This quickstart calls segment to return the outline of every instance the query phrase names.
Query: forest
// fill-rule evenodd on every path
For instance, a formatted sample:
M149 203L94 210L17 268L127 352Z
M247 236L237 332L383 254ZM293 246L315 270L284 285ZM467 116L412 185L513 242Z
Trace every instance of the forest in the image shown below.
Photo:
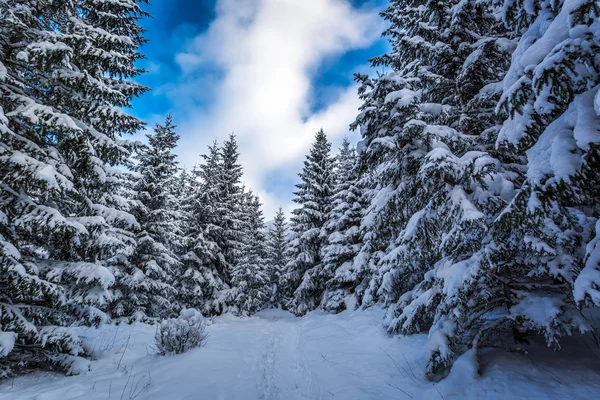
M358 144L345 139L340 149L333 148L325 126L316 133L298 175L292 215L280 211L266 223L258 194L245 185L236 134L200 150L196 165L187 171L178 164L178 123L170 114L153 127L131 114L132 101L151 90L136 81L146 71L138 65L146 39L139 21L149 17L145 0L0 0L0 382L36 370L57 370L70 373L79 362L94 356L79 333L84 327L156 325L195 309L202 318L249 318L268 309L284 309L301 319L314 312L338 314L381 309L380 327L392 338L425 334L423 377L438 383L465 354L479 360L490 347L517 352L532 341L542 340L554 363L561 364L563 342L578 336L600 347L597 319L600 295L600 3L596 0L391 0L382 14L389 51L369 60L372 72L355 74L361 106L350 129L361 133ZM145 144L130 136L146 130Z

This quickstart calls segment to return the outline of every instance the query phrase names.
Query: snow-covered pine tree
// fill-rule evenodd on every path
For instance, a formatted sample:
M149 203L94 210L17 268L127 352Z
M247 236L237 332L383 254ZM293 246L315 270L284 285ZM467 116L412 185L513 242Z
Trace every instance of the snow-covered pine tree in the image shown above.
M273 307L278 307L284 305L287 300L283 296L281 284L282 275L285 273L285 268L288 262L288 252L287 225L285 215L281 207L276 214L271 226L268 231L267 238L267 260L269 267L269 279L271 286L271 293L269 301L269 305Z
M326 136L325 132L321 129L316 133L315 140L304 163L303 170L299 175L302 181L297 187L294 200L300 207L294 210L291 222L290 260L287 265L284 277L284 283L291 298L287 307L296 314L301 315L316 308L320 303L325 281L321 273L323 268L321 253L326 240L321 232L331 208L331 204L335 183L335 160L331 154L331 145Z
M250 315L262 309L270 298L271 291L265 242L265 232L264 220L259 199L251 191L244 193L244 202L242 206L243 214L241 218L242 224L241 255L238 261L233 265L231 278L232 286L228 294L233 312L239 315Z
M174 183L173 194L175 196L176 208L179 214L176 222L178 226L178 231L181 235L179 244L175 247L175 254L180 262L179 267L175 272L176 277L173 283L173 286L177 292L180 286L180 279L186 269L180 257L187 253L188 238L187 233L190 217L188 214L192 200L192 193L197 184L194 180L193 175L185 168L179 169L179 173ZM179 293L175 297L175 302L178 308L182 308L179 302Z
M332 209L328 216L324 229L327 241L323 251L323 274L327 281L322 303L325 310L335 311L339 312L347 308L352 308L358 302L351 300L357 286L363 284L364 272L355 270L353 263L362 245L362 236L360 228L362 214L365 206L363 192L359 186L357 171L357 157L355 149L351 147L350 142L345 137L337 159L336 185L332 203Z
M600 63L598 59L600 48L600 8L597 1L534 1L526 8L519 1L501 1L506 26L519 35L519 41L503 85L504 90L498 110L508 113L498 140L500 148L514 148L527 159L525 181L497 222L489 257L488 276L500 275L499 290L503 295L505 309L499 322L512 328L516 337L532 332L543 333L549 345L558 346L562 336L588 330L590 326L575 305L600 305L598 294L600 279L596 246L598 232L595 225L600 214L599 202L600 172L599 154L600 144Z
M136 195L135 188L139 175L133 171L133 164L128 164L128 170L121 169L117 170L111 180L112 184L109 195L114 198L120 198L119 202L114 204L113 209L118 207L131 214L132 223L128 225L113 219L113 227L107 231L105 237L100 237L104 242L106 248L110 251L103 255L107 258L105 264L114 277L114 282L111 288L112 294L108 308L111 318L121 318L130 315L131 308L127 305L129 301L125 294L128 289L124 283L132 279L131 257L136 247L135 235L139 232L139 225L133 213L136 203L135 199ZM115 236L120 241L114 241ZM120 242L119 247L114 246ZM111 245L115 248L110 250Z
M173 152L179 139L172 121L172 117L168 114L163 125L156 124L153 134L147 134L148 144L138 151L138 163L135 168L140 176L136 186L136 204L134 208L134 214L141 228L136 237L136 248L131 258L132 273L121 284L125 293L129 309L126 314L138 319L147 318L168 318L175 310L174 300L175 292L173 285L174 275L180 264L176 252L182 246L182 235L179 222L181 218L178 201L175 192L178 183L176 156Z
M430 131L424 131L428 124L418 119L418 93L414 79L405 79L400 72L393 70L372 79L365 75L357 75L357 79L361 84L358 94L363 102L361 111L353 127L360 127L362 139L358 146L360 179L358 183L359 187L364 188L367 205L362 218L360 229L364 231L361 248L353 263L353 268L357 276L363 276L368 280L368 284L357 285L355 293L361 305L367 306L379 300L382 278L389 268L384 269L379 267L380 262L412 215L423 206L422 200L417 204L416 192L418 188L414 178L419 169L419 160L427 151L427 147L431 145L429 139L435 138ZM416 281L406 278L406 285L410 287ZM394 293L389 293L388 303L394 300Z
M1 360L3 373L10 373L10 367L27 368L32 365L68 365L72 357L84 353L79 338L65 326L79 318L96 323L107 318L102 311L113 297L110 288L114 282L114 275L107 267L112 258L132 245L130 229L138 227L135 219L126 210L130 207L119 188L127 174L113 166L129 163L131 145L119 138L123 134L134 133L143 126L141 121L123 112L133 99L148 89L127 79L144 72L133 65L141 56L137 49L144 41L138 21L145 14L134 0L98 3L92 0L53 2L2 0L0 4L0 197L2 248L0 259L1 314L0 331L16 339L13 350L3 351Z
M205 162L193 171L196 180L188 206L187 239L186 253L182 259L187 265L182 278L183 295L183 304L195 304L203 309L205 313L221 313L227 308L228 290L231 285L232 269L241 260L243 244L244 192L241 182L242 168L238 161L239 157L237 142L233 134L220 147L216 141L209 149L209 153L202 156Z
M83 351L80 340L67 329L62 330L56 325L66 325L71 322L70 314L65 313L65 291L63 287L40 277L39 269L24 256L11 242L12 237L9 217L0 210L0 309L1 313L0 328L0 339L2 343L0 354L0 378L5 378L21 370L62 360L58 354L64 353L76 355ZM42 348L41 343L46 338L50 339L49 346ZM26 346L37 345L38 349L31 351ZM39 310L33 313L29 310Z
M209 146L209 154L203 154L204 163L192 169L192 177L189 181L189 194L182 202L182 210L184 215L183 228L184 238L183 253L180 258L183 264L182 271L178 284L178 301L182 307L192 307L202 311L205 315L222 313L225 307L223 293L229 287L224 281L224 272L226 264L219 242L222 235L222 229L220 225L218 186L221 160L220 149L216 142Z
M242 249L244 247L243 242L244 192L241 181L242 175L242 167L239 161L239 154L237 142L234 134L231 134L228 139L222 145L220 154L221 156L218 174L219 179L218 188L218 197L220 201L216 204L218 208L217 212L220 218L218 222L222 233L219 243L226 262L224 273L224 277L229 284L230 282L232 269L239 261L243 254Z
M189 174L185 168L182 168L179 173L178 177L175 183L174 192L176 198L179 203L184 203L189 197L191 193L191 188L194 184L190 181L194 178Z
M507 171L492 149L498 130L498 119L492 109L499 96L499 83L507 67L508 53L512 48L491 2L457 1L427 2L426 6L413 7L412 2L398 0L393 2L383 15L392 24L386 32L392 46L392 52L373 60L373 65L389 67L392 71L373 80L363 77L362 97L365 102L356 124L361 126L363 137L361 164L372 184L371 203L363 219L363 226L368 232L365 236L363 249L355 261L359 265L374 265L376 272L362 302L382 298L391 305L387 322L389 331L407 334L430 330L428 375L435 374L451 362L455 353L481 322L480 308L490 304L484 290L476 291L483 244L493 222L512 195L513 185L506 180ZM477 298L469 303L463 301L468 293Z

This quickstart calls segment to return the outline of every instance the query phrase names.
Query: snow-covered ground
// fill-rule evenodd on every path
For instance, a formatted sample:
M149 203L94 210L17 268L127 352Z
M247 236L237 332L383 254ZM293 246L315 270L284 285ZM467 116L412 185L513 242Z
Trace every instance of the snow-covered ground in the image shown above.
M210 336L207 346L182 355L162 357L153 354L152 346L155 327L139 324L128 326L104 326L99 329L86 329L82 332L92 344L97 359L91 363L91 371L82 375L66 377L58 374L38 373L0 383L0 399L66 400L71 399L99 400L152 399L283 399L448 399L452 398L493 399L593 399L600 393L600 359L592 347L566 345L559 356L539 345L530 345L530 355L495 351L487 355L482 377L474 377L468 363L459 361L449 377L436 384L425 382L422 371L426 360L424 336L391 339L381 328L382 310L347 312L337 315L314 312L303 318L296 318L283 311L267 310L252 318L219 317L209 328Z

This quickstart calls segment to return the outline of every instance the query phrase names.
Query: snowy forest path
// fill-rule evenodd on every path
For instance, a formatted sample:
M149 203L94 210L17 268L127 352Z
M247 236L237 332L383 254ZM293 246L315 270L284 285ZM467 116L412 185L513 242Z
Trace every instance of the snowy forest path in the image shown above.
M443 381L434 385L424 379L423 369L427 361L425 334L402 338L388 336L380 323L385 315L383 310L374 309L334 315L315 311L300 319L282 310L267 310L248 318L239 318L229 315L218 317L208 329L210 336L206 346L180 355L161 357L152 353L152 348L156 327L143 324L104 325L100 329L76 328L94 351L95 356L88 371L76 377L50 373L36 373L0 383L0 400L258 400L327 400L424 399L428 400L471 399L496 399L595 398L600 389L597 359L575 348L567 349L574 359L567 370L532 353L526 358L513 353L499 352L493 363L482 364L486 374L474 378L463 362L455 364L456 371ZM537 354L547 353L548 349L542 346Z
M271 338L267 347L259 363L259 370L261 371L257 387L260 395L259 400L274 400L279 398L280 392L275 376L277 365L277 356L280 350L283 339L283 332L279 326L277 326L271 334ZM276 321L274 325L280 325Z
M263 319L268 322L265 326L265 334L270 337L268 344L258 364L259 373L257 386L260 400L281 400L290 398L305 399L322 399L322 386L317 376L311 367L304 353L303 342L303 331L301 321L289 316L285 318L277 317L272 319L267 316Z
M291 365L294 378L294 386L296 393L298 399L322 399L322 385L317 375L311 367L307 359L303 343L303 337L302 324L293 324L288 330L289 334L287 339L290 350L290 356L288 362L293 363Z

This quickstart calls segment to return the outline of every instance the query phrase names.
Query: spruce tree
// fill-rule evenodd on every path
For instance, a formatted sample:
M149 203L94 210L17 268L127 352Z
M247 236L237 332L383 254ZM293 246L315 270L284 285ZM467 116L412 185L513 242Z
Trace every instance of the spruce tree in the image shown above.
M219 146L215 141L209 148L208 154L201 155L206 161L193 169L188 189L189 194L182 202L182 206L184 218L183 225L184 240L183 253L180 258L183 264L182 271L178 284L178 301L182 307L192 307L200 310L205 314L221 314L224 310L225 306L222 294L229 286L225 283L224 276L226 262L219 243L222 233L220 223L218 187L221 158Z
M597 102L600 66L597 61L600 37L597 25L600 12L597 2L589 1L564 1L551 4L535 0L531 9L525 9L511 1L504 1L504 23L521 36L504 83L504 92L498 108L509 115L502 128L498 142L507 147L516 147L527 159L527 170L525 182L518 192L510 209L504 214L506 226L505 234L512 238L518 238L519 248L510 248L507 242L501 247L512 253L518 251L525 255L512 262L504 256L498 261L519 271L519 275L530 275L537 278L530 283L534 293L562 306L546 326L538 326L527 313L528 309L523 303L524 299L515 296L512 300L522 313L519 317L522 323L544 331L549 342L555 342L569 330L565 327L573 325L580 327L580 322L572 319L574 311L570 306L570 291L574 284L576 301L581 304L600 305L595 294L599 284L598 265L594 256L597 231L595 226L600 210L598 206L598 151L600 138L598 134L600 109ZM546 280L553 280L555 284L549 294L544 288ZM535 42L548 43L545 47Z
M322 129L317 132L309 154L306 158L303 169L299 175L302 181L297 187L294 200L300 207L294 210L291 222L290 260L287 265L284 278L288 293L291 298L288 304L289 309L300 316L316 308L320 303L324 282L322 275L322 259L321 254L325 241L322 230L331 209L331 203L335 183L334 158L331 154L331 145Z
M587 90L598 84L597 70L580 69L579 62L586 63L588 44L579 49L580 33L588 40L594 36L587 28L598 16L598 9L588 4L567 2L552 4L539 1L524 9L519 2L506 1L502 6L506 26L520 38L502 86L503 91L497 115L505 119L498 135L496 154L502 163L497 170L505 172L502 179L488 179L488 187L505 188L503 197L486 197L492 207L479 207L487 213L495 215L482 242L483 246L469 257L441 259L430 280L431 285L420 288L421 293L403 312L408 319L401 323L406 327L419 311L415 304L422 304L427 292L438 291L441 299L430 335L434 344L428 371L436 372L451 364L455 357L467 348L474 352L488 344L498 344L502 337L512 336L517 343L530 333L543 333L548 344L558 347L562 336L589 329L589 325L575 306L577 300L583 304L592 298L596 283L585 272L588 255L594 252L593 226L598 214L597 203L598 172L592 160L598 159L590 126L598 128L598 115L591 99L596 92ZM564 74L567 70L580 71L587 73ZM566 32L573 32L573 36L565 37Z
M360 228L361 220L365 205L363 192L359 186L357 171L357 157L355 149L351 147L350 142L345 137L337 159L336 185L332 203L332 209L328 216L324 229L327 241L323 250L324 276L327 280L326 285L326 291L323 297L323 308L327 310L341 311L349 307L347 303L357 304L356 299L348 298L354 294L356 287L364 283L364 271L359 271L354 268L354 261L362 245L362 232Z
M393 70L376 78L370 78L365 75L356 75L360 84L359 95L363 102L360 113L353 127L361 126L362 139L358 146L359 160L360 186L364 188L368 203L360 225L365 231L361 248L354 262L354 268L359 274L367 277L369 284L358 286L356 295L362 305L367 306L382 299L389 304L407 289L420 280L424 262L402 275L403 288L387 284L391 274L400 276L400 272L390 270L401 265L384 262L384 258L393 250L395 241L412 216L428 203L426 198L416 196L421 187L416 180L423 156L427 154L434 142L457 136L454 130L439 131L431 129L427 123L419 118L419 92L414 79L405 79L401 73Z
M499 149L516 152L523 158L524 180L515 181L518 186L515 196L500 216L491 235L489 249L483 271L485 282L495 289L496 299L502 302L502 312L493 329L500 327L510 328L516 340L523 340L523 336L535 332L543 334L548 344L557 347L562 337L591 329L575 305L598 305L597 289L600 282L596 254L597 233L599 173L598 152L600 140L600 110L597 103L600 67L596 59L600 45L600 32L597 27L600 9L595 1L532 2L532 7L525 8L517 2L503 0L503 19L507 27L520 36L510 67L503 82L503 93L497 110L507 115L498 138ZM488 328L479 335L484 337L492 328Z
M110 290L115 280L113 267L123 266L117 258L132 245L132 230L139 226L128 211L130 205L123 195L128 174L115 166L128 165L132 144L121 139L121 135L136 133L144 124L121 110L131 106L131 100L148 89L129 80L143 72L133 64L143 56L137 50L144 41L138 21L145 14L134 0L100 3L90 0L52 2L1 0L0 5L0 232L2 244L0 256L0 331L16 338L14 347L0 361L3 374L10 373L10 368L27 368L32 365L68 365L72 357L85 353L75 332L63 327L79 319L96 324L107 319L106 311L115 294Z
M157 124L153 134L146 135L149 143L139 151L136 170L140 175L136 188L136 205L133 211L141 228L136 237L136 248L131 258L132 269L131 274L134 278L126 281L128 315L133 315L137 318L152 317L167 318L174 312L174 289L172 285L175 273L180 263L175 253L182 244L182 236L179 223L181 216L177 197L175 195L178 168L174 153L179 137L175 132L172 117L168 115L163 125Z
M285 268L288 262L288 252L287 225L285 215L281 207L280 207L274 218L272 225L269 229L267 237L267 259L269 267L269 280L271 284L271 295L269 301L271 306L278 307L285 304L286 300L283 296L281 281L282 277L285 272Z
M353 263L374 274L362 300L364 305L381 299L390 306L386 323L389 331L407 334L430 331L430 359L426 371L428 376L435 375L449 365L481 321L478 307L491 305L483 290L477 291L477 280L488 234L495 220L512 195L513 184L506 179L513 172L506 170L506 162L512 161L509 152L505 158L493 147L498 131L499 120L492 107L499 97L500 82L507 66L509 42L490 2L427 2L425 7L411 7L411 1L397 0L382 15L392 24L386 32L393 51L373 60L374 66L386 66L392 70L374 79L359 75L363 105L355 126L361 126L362 136L360 160L364 180L370 188L371 205L367 208L362 224L366 231L363 247ZM477 302L464 303L465 292L479 295Z
M179 171L179 174L176 180L174 188L174 194L177 200L180 204L185 203L188 199L191 193L191 188L194 184L191 182L192 178L185 168L184 168Z
M496 134L498 147L489 154L497 154L495 173L488 173L486 179L472 182L468 189L481 193L477 206L485 215L487 234L479 234L483 246L471 245L467 253L461 245L439 261L433 271L417 289L411 293L399 319L393 322L404 329L413 329L423 322L424 310L436 305L433 325L430 330L431 356L427 372L435 374L451 364L458 354L467 349L474 352L487 344L498 344L502 337L512 336L515 342L523 341L525 336L534 332L543 334L549 345L558 346L561 336L588 329L589 325L575 307L572 290L575 285L576 296L579 270L585 263L585 245L590 240L597 211L592 204L596 204L597 171L588 160L596 158L592 141L577 143L577 116L593 109L590 92L587 105L585 88L598 84L595 74L573 74L574 80L564 79L564 72L585 58L585 51L573 50L579 39L562 43L561 35L578 25L579 32L586 32L585 25L598 16L592 8L567 3L523 9L518 3L506 2L504 6L504 21L510 30L522 36L512 58L512 62L504 81L498 116L506 119L499 132L495 127L488 130ZM596 114L592 119L585 118L584 127L599 126ZM568 48L579 55L571 57L562 52ZM594 283L584 279L593 291ZM433 293L439 300L429 301ZM545 43L542 51L538 43Z
M241 256L232 269L232 287L228 295L234 312L239 315L250 315L262 309L270 298L270 283L266 256L264 220L259 199L251 191L244 194L243 213L242 219Z
M219 219L218 223L221 228L221 237L219 243L226 263L224 271L224 276L228 283L232 276L232 269L239 261L243 254L242 248L243 234L244 193L241 182L242 172L242 167L239 163L239 154L238 147L235 135L231 134L228 140L223 143L220 151L221 156L218 174L219 179L218 186L218 197L220 201L217 203Z

